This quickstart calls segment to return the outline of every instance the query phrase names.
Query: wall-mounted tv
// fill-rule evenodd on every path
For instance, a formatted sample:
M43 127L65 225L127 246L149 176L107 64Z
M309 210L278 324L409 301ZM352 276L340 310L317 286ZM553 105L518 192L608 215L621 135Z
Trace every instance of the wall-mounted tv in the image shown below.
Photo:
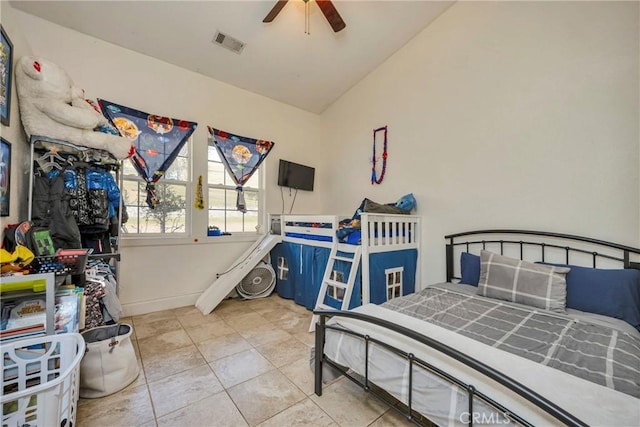
M280 159L279 166L278 181L278 185L286 187L293 188L298 190L313 191L314 185L315 168Z

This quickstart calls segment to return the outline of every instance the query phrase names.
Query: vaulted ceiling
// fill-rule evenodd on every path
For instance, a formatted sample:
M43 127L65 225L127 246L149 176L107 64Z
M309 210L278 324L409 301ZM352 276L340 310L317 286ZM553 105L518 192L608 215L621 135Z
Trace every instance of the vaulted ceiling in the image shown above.
M311 112L321 113L339 97L398 50L452 5L454 1L392 1L336 0L332 2L347 25L342 31L334 33L318 6L313 0L307 5L301 0L290 0L272 23L262 23L263 19L275 4L275 0L253 1L236 0L230 1L14 1L10 4L15 8L80 32L153 57ZM218 31L244 42L244 47L239 55L212 42ZM305 34L305 17L309 19L309 34Z

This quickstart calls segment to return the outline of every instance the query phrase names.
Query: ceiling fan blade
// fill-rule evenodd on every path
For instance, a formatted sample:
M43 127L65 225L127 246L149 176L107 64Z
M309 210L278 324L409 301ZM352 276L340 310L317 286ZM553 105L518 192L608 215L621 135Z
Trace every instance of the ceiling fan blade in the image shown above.
M330 0L316 0L316 2L329 23L334 31L334 32L338 32L345 28L346 25L342 18Z
M288 0L279 0L263 20L263 23L268 23L272 22L286 4Z

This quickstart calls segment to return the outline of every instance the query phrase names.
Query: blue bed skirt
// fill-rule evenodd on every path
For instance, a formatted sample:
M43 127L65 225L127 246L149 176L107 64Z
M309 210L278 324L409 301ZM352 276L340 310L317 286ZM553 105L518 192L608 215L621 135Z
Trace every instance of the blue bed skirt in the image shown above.
M316 246L289 242L283 242L275 246L271 252L271 262L276 274L276 293L283 298L292 299L298 304L302 305L311 310L315 307L317 297L328 261L330 249ZM371 303L380 304L387 301L387 291L385 269L403 267L403 283L402 294L406 295L415 292L415 275L417 259L417 249L379 253L370 255L370 280L372 284L370 292ZM361 305L361 265L358 270L350 304L350 309ZM336 260L334 270L343 274L346 279L352 263ZM339 309L341 302L326 296L325 303ZM286 271L281 264L282 260L286 260Z

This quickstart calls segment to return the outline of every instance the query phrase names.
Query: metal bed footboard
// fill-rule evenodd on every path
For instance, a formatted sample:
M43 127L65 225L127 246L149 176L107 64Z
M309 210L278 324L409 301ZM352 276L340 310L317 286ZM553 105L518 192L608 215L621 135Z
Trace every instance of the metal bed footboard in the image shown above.
M472 384L468 384L432 365L415 357L413 353L392 346L377 339L327 323L329 317L342 317L355 319L376 325L405 336L422 345L427 346L460 362L507 388L567 426L584 426L588 424L524 385L483 363L453 348L414 331L388 321L360 313L328 310L317 310L313 312L319 315L319 321L316 326L315 357L315 394L322 395L322 372L324 362L334 368L368 392L387 404L416 424L412 411L413 366L418 366L467 391L469 412L473 414L473 399L477 398L494 408L508 419L522 425L532 425L499 403L485 395ZM554 256L566 264L581 265L599 269L603 263L613 263L615 268L640 269L640 249L605 241L580 236L558 233L526 230L492 229L463 232L446 236L446 278L448 283L460 279L453 268L458 264L457 251L479 253L481 248L535 262L550 262ZM406 359L410 365L408 399L406 411L401 410L376 390L375 384L370 383L368 373L370 343L375 343ZM324 355L325 334L327 330L336 330L362 339L366 344L364 382L349 374L348 370L335 363ZM473 417L469 417L468 425L473 425ZM506 254L507 249L516 252Z
M315 395L322 396L323 364L328 364L365 390L401 414L408 420L419 425L418 421L414 418L412 409L413 367L418 366L467 391L468 401L468 411L470 415L474 413L473 406L474 397L480 399L498 411L506 418L520 425L531 426L533 425L481 392L473 384L468 384L406 351L395 347L372 337L349 330L342 327L325 323L328 317L343 317L355 319L376 325L405 336L421 344L432 348L470 367L514 392L552 416L562 423L569 426L587 426L587 424L534 391L487 365L453 348L407 328L385 320L356 312L328 310L314 310L314 314L320 315L316 325L315 346ZM381 393L377 392L369 380L368 372L370 343L374 343L383 347L406 359L410 365L409 373L407 410L403 411ZM365 343L365 365L364 382L349 374L347 369L337 364L325 356L324 351L325 335L327 330L334 330L361 338ZM473 426L474 417L469 415L468 425Z

